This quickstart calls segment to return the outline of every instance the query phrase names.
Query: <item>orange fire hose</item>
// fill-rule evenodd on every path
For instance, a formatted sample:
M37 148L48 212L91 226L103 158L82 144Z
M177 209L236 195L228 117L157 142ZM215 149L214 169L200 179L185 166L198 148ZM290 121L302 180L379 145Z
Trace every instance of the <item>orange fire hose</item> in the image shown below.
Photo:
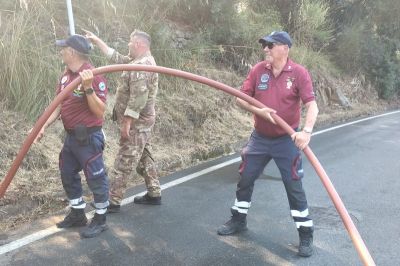
M157 66L126 64L120 64L100 67L92 70L94 75L113 72L126 71L139 71L156 72L179 77L205 84L225 92L242 99L254 106L261 108L266 107L262 103L236 89L224 84L198 75L174 69ZM371 266L375 264L366 246L339 196L325 171L314 154L308 146L303 151L319 176L338 212L364 265ZM59 93L38 120L24 142L6 176L0 185L0 198L3 198L6 191L27 152L34 140L49 117L56 108L71 91L76 88L81 81L80 76L74 80ZM277 124L281 127L291 136L295 131L283 120L277 114L271 114Z

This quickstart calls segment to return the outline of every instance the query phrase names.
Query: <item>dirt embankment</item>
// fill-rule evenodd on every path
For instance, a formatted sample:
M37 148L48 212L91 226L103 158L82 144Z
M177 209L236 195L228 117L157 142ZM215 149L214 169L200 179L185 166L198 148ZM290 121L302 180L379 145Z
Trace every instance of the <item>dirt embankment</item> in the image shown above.
M235 107L234 98L217 91L194 88L170 97L164 97L161 90L157 109L158 113L157 124L154 131L153 145L154 155L158 165L160 176L164 176L171 172L196 164L202 161L210 159L239 150L242 142L246 140L252 127L252 117ZM59 212L68 205L62 187L58 171L58 155L62 146L63 134L62 124L58 121L46 131L44 139L39 143L32 146L9 188L4 198L0 200L0 235L4 235L9 231L27 222ZM346 81L339 81L316 75L316 88L320 110L317 127L348 120L354 118L373 114L400 107L399 101L387 102L378 99L373 89L364 85L362 79L356 78ZM4 105L0 103L0 180L5 176L20 147L32 125L23 115L9 111ZM107 137L107 144L105 152L106 164L112 168L114 156L117 150L118 128L109 120L111 114L107 113L104 127ZM235 76L225 77L214 77L210 77L218 80L227 79L228 84L240 84L240 78ZM141 183L142 179L136 175L131 178L131 185ZM85 185L85 196L87 201L91 200L89 191ZM112 96L108 103L110 111L113 102Z

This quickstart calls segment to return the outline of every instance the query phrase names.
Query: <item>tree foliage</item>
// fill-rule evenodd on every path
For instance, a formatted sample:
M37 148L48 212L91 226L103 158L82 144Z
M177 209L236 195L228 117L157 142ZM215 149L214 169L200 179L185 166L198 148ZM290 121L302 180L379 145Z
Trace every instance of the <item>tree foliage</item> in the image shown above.
M389 98L400 94L400 84L399 80L400 64L398 57L400 46L400 18L398 15L400 11L400 7L397 0L385 0L377 1L367 0L330 1L334 9L341 12L331 13L332 20L335 21L335 27L336 41L333 47L332 51L337 54L336 61L344 70L350 73L361 72L374 84L381 98Z
M329 66L335 64L344 74L363 74L376 88L381 98L389 98L400 95L400 6L397 0L188 0L97 0L95 1L73 1L76 29L85 28L94 31L114 47L124 51L129 34L133 29L138 28L149 32L153 38L153 50L160 65L196 72L199 65L229 69L243 75L247 72L249 66L264 56L256 40L274 30L287 30L294 39L293 54L295 59L311 68L318 69L319 65ZM68 23L64 0L45 1L39 0L24 1L0 0L0 59L3 63L0 67L0 96L16 107L33 117L46 106L54 91L54 81L60 71L61 66L54 44L54 39L67 37ZM177 47L173 45L175 29L184 29L192 34L184 45ZM100 65L106 63L100 56L94 58L95 64ZM173 86L182 86L182 84L167 84Z

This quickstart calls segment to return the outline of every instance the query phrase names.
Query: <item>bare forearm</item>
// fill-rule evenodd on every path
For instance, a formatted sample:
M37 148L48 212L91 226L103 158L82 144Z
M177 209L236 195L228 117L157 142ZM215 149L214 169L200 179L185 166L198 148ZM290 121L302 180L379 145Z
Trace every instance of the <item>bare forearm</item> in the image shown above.
M97 96L92 87L93 79L93 73L90 69L86 69L79 73L80 77L81 75L82 82L81 82L86 98L88 106L91 112L97 116L95 117L101 118L103 117L105 110L106 107L104 102Z
M236 98L236 103L239 107L252 113L257 114L260 110L261 109L256 107L252 105L251 105L247 102L239 98Z
M114 49L110 48L103 40L94 34L94 33L84 29L82 29L86 34L86 38L87 38L101 50L103 54L107 55L109 59L111 56L114 51Z
M49 126L59 117L61 109L61 105L57 106L55 110L53 112L49 117L48 119L43 126L43 128L47 128Z
M119 64L124 64L129 63L133 60L129 56L123 55L117 51L112 49L113 51L113 52L109 58L112 62Z
M104 114L106 108L106 104L94 93L90 95L86 95L87 100L89 108L93 114L95 114L97 118L102 118Z
M306 104L306 116L304 126L304 128L308 128L311 130L312 130L315 124L319 110L318 109L317 103L314 101L313 101Z
M244 109L274 124L277 124L271 115L276 112L275 110L267 107L261 108L259 108L250 104L247 102L239 98L237 98L236 101L238 105L239 106Z
M102 52L104 55L108 55L109 52L111 48L102 40L99 38L95 40L95 43Z

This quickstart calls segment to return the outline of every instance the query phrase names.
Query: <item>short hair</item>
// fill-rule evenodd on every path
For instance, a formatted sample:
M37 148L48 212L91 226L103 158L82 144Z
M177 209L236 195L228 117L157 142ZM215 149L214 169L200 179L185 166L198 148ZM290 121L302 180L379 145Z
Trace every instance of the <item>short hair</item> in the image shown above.
M145 42L150 48L151 42L151 36L147 33L143 31L137 30L136 29L131 33L130 37L134 37L136 36L145 41Z
M89 55L87 54L82 53L75 49L71 47L68 47L73 50L74 54L75 54L81 59L87 61L89 61Z

